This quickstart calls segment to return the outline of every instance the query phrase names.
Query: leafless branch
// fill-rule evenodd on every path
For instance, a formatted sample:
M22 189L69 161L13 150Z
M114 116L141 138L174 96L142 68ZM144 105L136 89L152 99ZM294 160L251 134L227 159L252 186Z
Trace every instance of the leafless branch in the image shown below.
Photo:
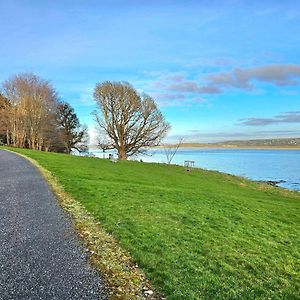
M182 144L183 142L183 138L180 138L178 142L174 145L167 145L165 144L163 145L164 151L167 161L168 164L172 164L171 163L178 150Z
M100 111L94 113L95 119L100 129L104 131L108 138L105 142L117 150L119 159L126 159L130 156L144 151L145 147L150 147L158 145L166 134L170 127L157 107L153 99L147 95L139 95L132 86L125 82L107 82L96 85L94 97L99 107Z

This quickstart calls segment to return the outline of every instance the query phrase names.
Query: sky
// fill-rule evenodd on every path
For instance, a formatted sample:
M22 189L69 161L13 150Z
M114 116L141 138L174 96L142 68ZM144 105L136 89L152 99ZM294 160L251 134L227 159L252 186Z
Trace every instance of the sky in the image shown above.
M152 96L172 128L168 136L168 141L175 141L183 137L185 142L211 142L229 140L269 138L300 137L300 1L213 0L207 1L186 1L98 0L42 0L12 0L8 1L0 0L0 83L18 73L31 72L51 82L63 100L69 102L74 108L82 123L87 124L93 141L97 132L91 113L97 107L92 97L95 85L104 81L126 81L133 85L138 91Z

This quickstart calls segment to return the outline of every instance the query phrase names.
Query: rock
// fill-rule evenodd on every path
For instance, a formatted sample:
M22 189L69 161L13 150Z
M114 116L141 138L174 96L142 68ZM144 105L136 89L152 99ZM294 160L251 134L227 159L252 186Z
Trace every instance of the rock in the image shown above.
M148 290L144 291L144 293L145 294L149 296L153 295L154 292L151 290Z
M278 186L278 184L286 182L287 181L281 180L275 181L271 180L267 180L265 181L261 181L259 182L265 183L272 186Z

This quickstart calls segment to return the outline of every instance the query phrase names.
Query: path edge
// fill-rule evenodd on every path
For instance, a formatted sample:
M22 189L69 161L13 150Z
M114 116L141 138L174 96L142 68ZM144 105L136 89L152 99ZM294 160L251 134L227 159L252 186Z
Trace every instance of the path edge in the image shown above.
M3 150L13 153L29 161L39 172L48 184L56 197L58 203L69 215L76 233L86 252L89 261L95 269L99 272L101 277L108 287L108 296L110 300L142 300L147 299L152 300L165 299L162 295L155 290L139 267L125 250L120 247L116 239L102 228L101 223L94 218L80 203L69 195L59 183L52 173L43 167L35 160L23 154L13 151L9 149L3 148Z

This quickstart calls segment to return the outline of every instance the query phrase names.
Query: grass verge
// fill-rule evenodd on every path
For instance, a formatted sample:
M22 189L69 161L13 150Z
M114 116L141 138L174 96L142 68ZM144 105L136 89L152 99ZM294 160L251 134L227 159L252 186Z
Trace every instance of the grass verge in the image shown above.
M300 194L258 183L230 175L198 169L186 173L183 167L159 164L149 164L123 161L116 163L100 159L16 149L16 151L34 159L42 166L51 172L65 191L82 204L105 231L112 235L142 269L153 285L169 299L299 299L300 281Z

